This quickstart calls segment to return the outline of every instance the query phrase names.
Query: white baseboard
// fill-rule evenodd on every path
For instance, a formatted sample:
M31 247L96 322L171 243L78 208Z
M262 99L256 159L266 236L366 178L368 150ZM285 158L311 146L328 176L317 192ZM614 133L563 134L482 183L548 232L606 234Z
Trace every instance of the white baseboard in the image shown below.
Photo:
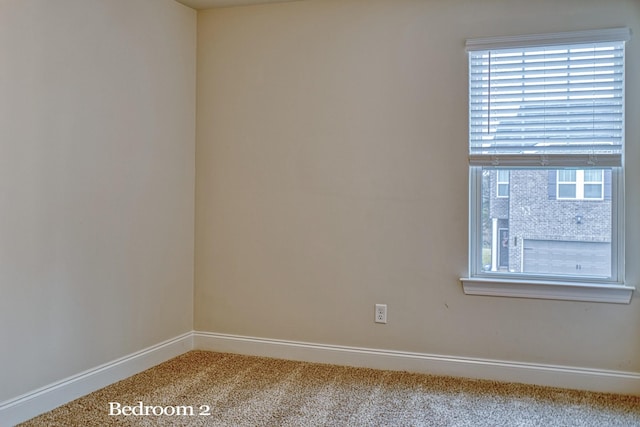
M269 357L332 364L482 379L631 395L640 395L640 373L627 372L493 360L457 357L438 355L280 340L195 331L187 333L116 360L7 401L0 403L0 427L8 427L27 420L87 394L109 385L194 349Z
M0 402L0 427L8 427L27 420L94 391L143 371L193 349L192 331L100 366L86 371L5 402Z
M194 349L206 350L323 363L391 370L406 371L439 375L492 380L609 393L640 395L640 373L591 369L585 368L457 357L353 347L329 345L258 338L195 331L193 337Z

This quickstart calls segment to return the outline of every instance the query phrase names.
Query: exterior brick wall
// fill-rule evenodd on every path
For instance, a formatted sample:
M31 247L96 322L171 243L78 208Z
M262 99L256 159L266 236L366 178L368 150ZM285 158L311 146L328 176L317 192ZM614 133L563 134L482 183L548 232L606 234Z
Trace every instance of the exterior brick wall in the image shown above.
M483 184L490 185L490 206L488 210L490 218L499 218L498 224L504 224L508 218L509 238L509 271L520 271L522 247L524 239L596 242L611 242L611 200L559 200L549 195L549 175L547 170L517 170L510 173L509 198L496 198L496 173L492 170ZM581 222L576 219L581 216ZM490 225L490 221L485 223Z

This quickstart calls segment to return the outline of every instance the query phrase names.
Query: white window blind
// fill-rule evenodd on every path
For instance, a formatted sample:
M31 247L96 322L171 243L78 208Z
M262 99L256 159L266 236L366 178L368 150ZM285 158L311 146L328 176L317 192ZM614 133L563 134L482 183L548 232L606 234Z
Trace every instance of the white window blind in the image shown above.
M469 64L469 157L471 166L613 167L622 165L624 138L624 45L631 35L627 28L586 32L561 33L513 38L493 38L468 40Z

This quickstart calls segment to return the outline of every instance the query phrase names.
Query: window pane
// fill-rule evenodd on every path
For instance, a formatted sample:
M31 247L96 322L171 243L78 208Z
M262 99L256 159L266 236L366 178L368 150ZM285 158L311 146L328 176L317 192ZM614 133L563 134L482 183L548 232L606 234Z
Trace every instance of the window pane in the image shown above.
M511 169L509 176L509 198L499 198L491 191L497 178L497 169L484 168L482 172L482 247L480 253L482 269L487 272L518 274L611 277L611 263L612 209L611 200L602 199L603 184L585 184L585 197L596 198L601 200L559 200L555 191L562 191L575 197L576 184L557 184L556 177L570 171L560 171L541 169ZM591 196L599 191L598 197Z
M576 197L576 185L574 184L559 184L558 187L558 198L562 198L564 199L568 198L571 199L575 199Z
M507 170L499 170L497 171L498 181L501 182L508 182L509 180L509 171Z
M598 199L602 198L602 185L600 184L585 184L584 187L584 195L585 199Z
M498 184L498 197L508 197L509 190L508 185L509 184Z
M576 170L559 170L558 173L558 181L565 182L576 182Z
M588 169L584 171L584 181L587 182L602 182L602 170Z

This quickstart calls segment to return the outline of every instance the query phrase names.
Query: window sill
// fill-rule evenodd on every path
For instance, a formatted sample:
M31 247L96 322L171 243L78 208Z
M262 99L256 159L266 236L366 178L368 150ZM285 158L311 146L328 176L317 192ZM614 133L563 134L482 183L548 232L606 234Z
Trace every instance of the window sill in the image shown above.
M486 278L461 278L464 293L468 295L477 295L524 298L562 300L596 302L629 304L635 287L620 285L589 283L558 282L529 280L520 280L496 278Z

